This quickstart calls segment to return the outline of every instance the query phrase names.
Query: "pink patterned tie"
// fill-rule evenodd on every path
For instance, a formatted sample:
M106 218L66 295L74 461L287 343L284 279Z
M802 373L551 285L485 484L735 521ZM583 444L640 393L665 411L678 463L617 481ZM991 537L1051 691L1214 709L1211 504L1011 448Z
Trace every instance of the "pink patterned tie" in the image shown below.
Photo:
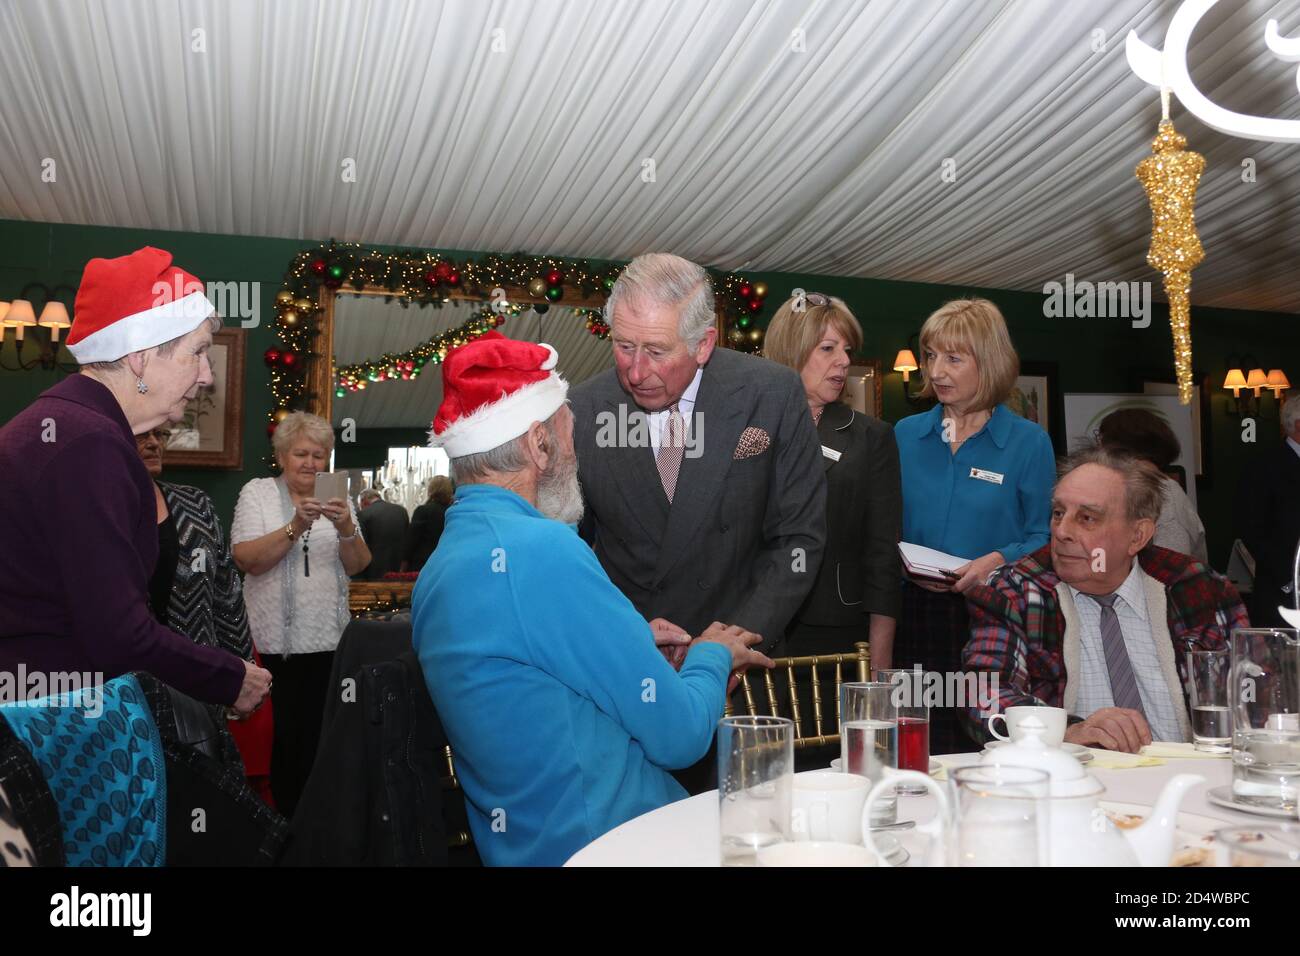
M660 450L657 459L657 466L663 487L670 505L673 499L684 451L684 421L680 413L678 403L674 403L671 407L665 430L661 434Z

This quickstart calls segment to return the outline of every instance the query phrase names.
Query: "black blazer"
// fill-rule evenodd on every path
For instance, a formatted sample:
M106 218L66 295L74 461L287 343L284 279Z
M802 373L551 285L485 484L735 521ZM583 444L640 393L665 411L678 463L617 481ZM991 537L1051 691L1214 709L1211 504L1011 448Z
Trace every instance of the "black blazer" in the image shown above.
M820 626L866 626L871 613L898 618L901 601L901 564L897 547L901 532L902 495L898 448L890 424L858 412L841 402L827 405L817 428L827 480L827 544L824 558L813 589L797 615L796 623Z
M697 637L715 620L760 633L767 648L784 638L786 627L810 590L820 565L825 540L826 484L819 445L801 381L794 371L763 359L718 347L704 369L692 416L691 437L700 441L700 455L683 459L671 508L660 482L652 446L608 439L613 425L638 410L611 368L574 388L570 394L580 478L587 506L579 533L590 543L610 578L647 620L662 616Z
M381 580L389 571L399 571L406 549L406 539L409 520L405 507L380 499L370 504L359 512L358 519L362 535L372 555L372 561L358 577L367 580Z
M1282 446L1264 454L1262 464L1247 469L1244 473L1239 493L1237 510L1240 535L1256 562L1255 581L1249 603L1252 625L1259 627L1285 625L1277 611L1277 605L1294 607L1294 597L1290 591L1295 550L1300 540L1300 455L1283 440Z

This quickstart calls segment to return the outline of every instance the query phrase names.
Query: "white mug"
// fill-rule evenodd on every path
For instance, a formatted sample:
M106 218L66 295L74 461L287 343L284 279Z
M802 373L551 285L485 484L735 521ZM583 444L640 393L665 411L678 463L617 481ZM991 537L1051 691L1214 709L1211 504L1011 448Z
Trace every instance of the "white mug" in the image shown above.
M856 844L861 842L861 814L872 782L866 777L827 770L813 770L796 773L793 778L792 795L792 836L795 841L805 841Z
M1019 741L1024 735L1020 728L1021 722L1031 716L1039 718L1047 728L1040 736L1044 743L1050 746L1060 746L1063 742L1067 721L1066 711L1062 708L1038 706L1014 706L1008 708L1003 712L996 713L987 718L989 732L996 738L1003 741ZM1003 719L1007 729L1007 735L1000 734L993 724L999 719Z
M830 842L783 842L758 849L756 856L758 865L764 867L873 867L877 865L876 854L861 845Z

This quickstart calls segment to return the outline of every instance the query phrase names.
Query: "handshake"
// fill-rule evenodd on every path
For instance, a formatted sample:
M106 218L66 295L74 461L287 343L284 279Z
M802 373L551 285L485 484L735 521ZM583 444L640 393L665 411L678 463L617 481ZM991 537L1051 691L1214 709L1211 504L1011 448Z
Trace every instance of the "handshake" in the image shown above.
M714 621L700 636L693 638L681 628L662 618L657 618L649 622L657 648L674 669L679 669L690 647L698 643L711 642L721 644L729 650L732 656L732 675L727 688L728 696L733 691L741 675L752 666L771 668L775 666L772 660L752 647L762 642L762 637L735 625L727 625Z

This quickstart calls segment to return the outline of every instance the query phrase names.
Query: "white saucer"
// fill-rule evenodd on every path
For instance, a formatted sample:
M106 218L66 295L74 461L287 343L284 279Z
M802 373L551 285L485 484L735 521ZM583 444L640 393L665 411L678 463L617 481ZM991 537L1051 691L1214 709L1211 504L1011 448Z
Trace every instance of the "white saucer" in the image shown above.
M1235 801L1231 786L1221 786L1207 790L1206 797L1212 803L1227 808L1250 814L1280 818L1296 822L1298 813L1294 810L1287 810L1279 808L1256 805Z
M1085 764L1095 759L1095 755L1085 746L1064 742L1059 746L1076 758L1080 763ZM985 745L985 752L1000 747L1006 746L1012 741L992 740Z

